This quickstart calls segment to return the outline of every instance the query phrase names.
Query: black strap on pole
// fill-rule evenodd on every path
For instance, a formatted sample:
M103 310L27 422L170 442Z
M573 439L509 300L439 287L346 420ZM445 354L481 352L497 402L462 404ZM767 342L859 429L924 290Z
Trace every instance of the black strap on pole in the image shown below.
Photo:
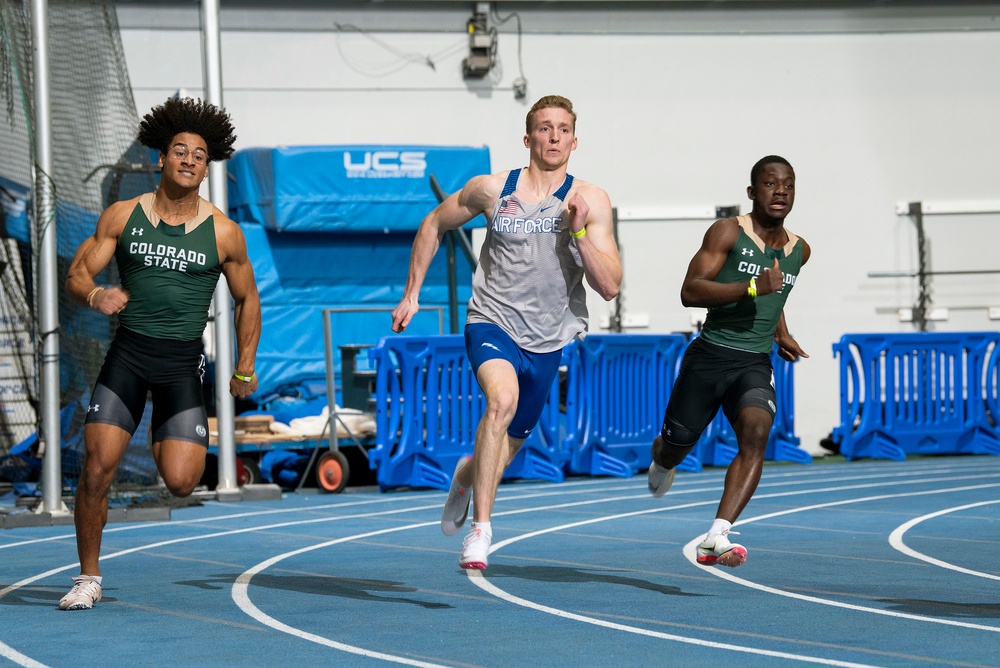
M459 332L458 313L457 260L456 244L461 248L470 266L474 270L477 264L474 252L466 235L459 230L450 230L444 236L446 248L448 271L448 283L450 332L454 334ZM439 203L444 201L448 196L441 187L435 175L431 174L429 178L431 187Z
M918 279L919 289L917 301L913 309L913 321L919 331L924 333L927 329L927 317L931 304L931 280L928 270L928 253L924 231L923 223L922 202L911 202L909 212L916 226L917 238L918 266Z

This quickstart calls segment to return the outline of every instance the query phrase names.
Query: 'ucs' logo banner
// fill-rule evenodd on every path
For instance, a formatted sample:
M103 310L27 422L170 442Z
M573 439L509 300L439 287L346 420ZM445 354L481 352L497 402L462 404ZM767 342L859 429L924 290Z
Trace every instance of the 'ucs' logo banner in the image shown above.
M425 151L368 151L363 153L359 162L350 152L344 152L344 165L347 178L424 178L427 165Z

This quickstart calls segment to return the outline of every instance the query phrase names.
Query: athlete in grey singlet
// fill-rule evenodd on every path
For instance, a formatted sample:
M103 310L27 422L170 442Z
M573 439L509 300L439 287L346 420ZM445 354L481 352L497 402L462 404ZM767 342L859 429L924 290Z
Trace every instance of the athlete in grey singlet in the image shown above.
M480 262L473 279L473 292L468 307L467 323L493 323L502 328L520 348L534 352L553 352L586 332L588 323L583 266L574 239L567 232L564 215L565 199L575 179L569 174L557 190L536 204L525 203L514 194L523 169L509 171L503 190L491 209L490 222L480 256Z
M584 280L606 301L617 295L622 275L620 260L612 232L612 208L606 192L594 185L567 175L569 156L577 146L576 115L569 99L549 95L536 102L527 115L524 144L529 151L528 167L474 178L438 206L422 222L413 245L408 278L401 301L392 314L392 331L403 331L419 308L419 290L443 235L482 214L487 216L489 226L474 279L465 334L470 362L486 398L487 408L478 426L473 456L458 458L440 525L447 536L456 533L467 518L471 497L475 497L473 521L458 562L462 568L485 569L492 538L490 519L496 490L507 467L538 420L558 368L562 346L586 333L587 313Z

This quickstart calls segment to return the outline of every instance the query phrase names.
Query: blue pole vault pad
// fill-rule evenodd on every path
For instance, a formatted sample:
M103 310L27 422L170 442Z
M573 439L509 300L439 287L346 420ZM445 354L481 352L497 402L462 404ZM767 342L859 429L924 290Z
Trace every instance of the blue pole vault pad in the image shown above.
M325 381L325 345L322 312L325 308L341 309L333 316L331 340L335 373L340 373L339 345L373 345L390 331L390 310L400 302L407 277L410 251L418 226L438 202L430 183L432 174L446 193L458 191L471 177L490 173L489 149L485 147L360 145L253 148L238 151L229 162L229 214L243 229L261 298L263 325L257 360L260 399L293 393L298 384ZM431 263L419 297L422 310L407 329L407 334L432 335L441 333L441 317L429 307L444 307L444 323L449 322L448 265L443 248ZM465 320L465 305L471 296L472 267L460 256L457 267L459 323ZM485 217L468 222L466 228L486 226Z
M234 179L229 188L229 206L231 217L239 222L256 222L269 230L280 232L337 232L368 233L415 232L423 217L439 203L429 184L429 176L434 175L446 193L456 192L473 176L490 173L489 150L485 147L413 146L361 145L357 146L309 146L247 149L237 152L229 162L228 168ZM485 227L485 219L481 218L469 224L475 227Z

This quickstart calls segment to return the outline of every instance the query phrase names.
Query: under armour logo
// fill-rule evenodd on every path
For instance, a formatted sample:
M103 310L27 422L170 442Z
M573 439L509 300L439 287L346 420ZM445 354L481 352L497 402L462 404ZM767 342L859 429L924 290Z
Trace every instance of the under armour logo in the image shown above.
M486 342L485 342L480 346L482 347L486 347L491 348L500 352L500 349L496 346L490 343Z
M744 248L743 250L742 248L742 254L744 255L753 256L753 250L748 248Z
M99 410L99 404L88 405L88 413L91 412L97 413Z
M133 228L131 231L132 236L142 236L144 231L143 229L139 228Z

